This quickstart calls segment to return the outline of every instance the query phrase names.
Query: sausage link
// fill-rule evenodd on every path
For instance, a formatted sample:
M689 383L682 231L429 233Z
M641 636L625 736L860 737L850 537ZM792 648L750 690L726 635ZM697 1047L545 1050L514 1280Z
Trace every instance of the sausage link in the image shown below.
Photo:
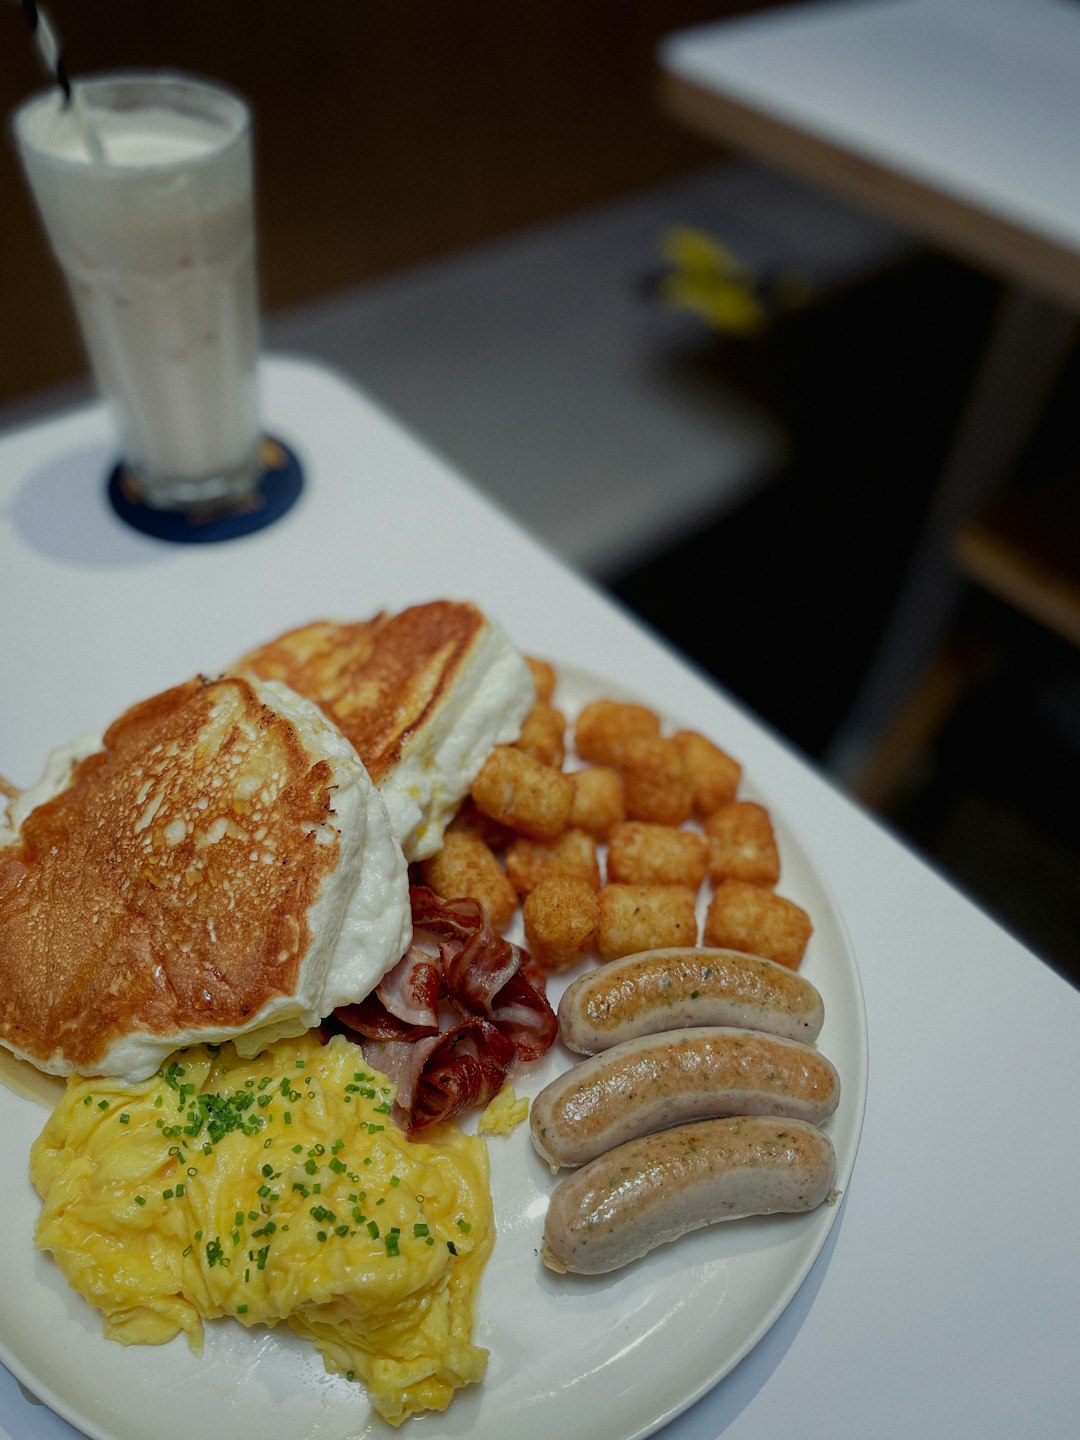
M835 1182L837 1160L829 1138L814 1126L796 1120L751 1116L699 1122L671 1129L623 1144L563 1179L554 1189L547 1212L541 1253L544 1264L553 1271L598 1274L610 1272L691 1231L720 1221L781 1212L793 1213L813 1210L829 1197Z
M821 1030L825 1012L820 994L806 978L771 960L727 949L675 947L646 951L609 963L578 978L565 991L558 1009L560 1036L569 1048L588 1055L647 1033L699 1025L735 1026L762 1030L813 1044Z
M583 1164L626 1140L690 1120L744 1114L785 1115L819 1125L838 1105L841 1085L835 1068L819 1051L798 1042L760 1032L720 1027L703 1027L657 1033L624 1043L581 1061L546 1086L532 1103L530 1121L534 1147L553 1167Z

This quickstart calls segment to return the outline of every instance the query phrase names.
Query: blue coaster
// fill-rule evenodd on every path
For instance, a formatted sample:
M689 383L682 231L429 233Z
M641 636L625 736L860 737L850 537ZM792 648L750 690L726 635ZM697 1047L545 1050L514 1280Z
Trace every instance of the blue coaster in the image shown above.
M121 463L116 465L108 477L107 492L112 507L123 521L143 533L171 542L203 544L239 538L264 528L282 517L298 499L304 484L302 468L295 454L279 440L268 437L263 440L260 451L262 473L255 490L241 509L201 519L181 510L155 509L142 502L135 485Z

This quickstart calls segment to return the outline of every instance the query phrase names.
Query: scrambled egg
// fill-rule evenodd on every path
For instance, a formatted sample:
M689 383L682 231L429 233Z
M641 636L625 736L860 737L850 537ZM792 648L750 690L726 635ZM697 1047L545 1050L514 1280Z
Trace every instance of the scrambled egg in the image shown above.
M239 1059L231 1045L184 1050L150 1079L142 1083L73 1079L32 1150L31 1177L44 1201L36 1236L38 1247L51 1251L72 1286L103 1313L105 1335L125 1343L164 1343L182 1331L196 1350L202 1342L202 1317L234 1316L248 1326L286 1323L317 1345L329 1370L364 1382L374 1410L395 1425L419 1410L444 1410L457 1388L483 1379L488 1353L471 1342L479 1279L495 1238L485 1142L448 1125L439 1128L426 1143L411 1143L389 1120L393 1090L386 1078L368 1068L358 1047L338 1036L325 1046L307 1036L278 1042L253 1060Z
M507 1081L480 1115L477 1127L478 1133L484 1135L508 1135L528 1117L529 1103L527 1099L518 1097L512 1085Z

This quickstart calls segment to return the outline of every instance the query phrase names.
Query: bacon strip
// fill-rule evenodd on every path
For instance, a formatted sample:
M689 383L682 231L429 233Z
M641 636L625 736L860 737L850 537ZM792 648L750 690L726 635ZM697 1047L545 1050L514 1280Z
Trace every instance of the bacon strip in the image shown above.
M383 1069L398 1086L395 1108L409 1134L489 1101L498 1093L515 1059L530 1061L544 1054L557 1037L557 1019L542 990L524 973L530 956L493 931L479 902L469 899L443 900L425 886L410 888L414 930L412 947L372 994L358 1004L337 1009L333 1018L338 1024L365 1037L368 1062ZM444 999L461 1020L440 1033L439 1004Z
M340 1008L334 1013L344 1025L371 1040L413 1040L439 1033L439 1006L443 991L443 974L438 954L432 955L415 938L405 955L370 995L356 1004Z
M409 1133L415 1133L433 1124L448 1120L474 1107L486 1105L497 1095L504 1084L515 1057L515 1047L490 1022L475 1018L461 1022L439 1036L422 1040L412 1047L407 1087L409 1094L408 1123Z

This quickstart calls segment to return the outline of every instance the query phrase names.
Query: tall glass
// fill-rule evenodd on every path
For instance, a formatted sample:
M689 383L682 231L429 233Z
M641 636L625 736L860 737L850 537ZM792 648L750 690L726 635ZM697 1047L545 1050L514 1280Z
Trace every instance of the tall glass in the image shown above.
M241 99L206 82L170 73L119 73L78 83L79 106L64 106L59 90L31 98L14 113L14 131L25 171L49 240L66 277L96 380L113 408L120 433L124 466L139 499L156 508L216 511L242 504L258 480L259 425L256 378L258 319L250 116Z

